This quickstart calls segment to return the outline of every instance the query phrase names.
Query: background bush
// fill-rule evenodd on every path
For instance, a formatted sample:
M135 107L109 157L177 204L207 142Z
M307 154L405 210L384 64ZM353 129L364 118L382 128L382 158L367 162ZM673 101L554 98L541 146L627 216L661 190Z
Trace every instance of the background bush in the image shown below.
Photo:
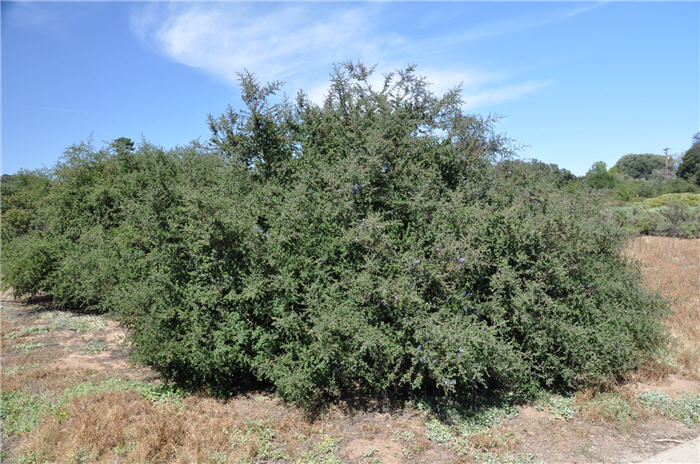
M196 143L166 151L143 142L138 148L123 138L98 151L86 143L71 147L50 174L47 188L29 229L4 243L3 282L18 294L45 292L60 304L113 313L129 327L136 356L176 382L227 394L252 386L271 385L285 399L307 406L347 397L387 395L398 399L422 394L462 398L487 389L523 392L542 388L567 388L612 380L660 344L663 302L640 287L637 271L621 255L625 234L599 215L603 197L585 187L570 189L568 173L537 162L510 161L509 141L493 132L493 119L462 114L458 90L437 98L411 67L388 77L380 90L367 84L372 71L359 64L336 67L324 105L313 105L301 93L293 104L275 97L278 84L260 86L251 75L241 75L245 111L229 110L218 118L210 117L212 139L208 147Z
M662 177L665 175L666 163L666 157L662 155L648 154L629 154L620 158L615 165L619 173L625 174L630 177L636 179L650 179L653 177ZM674 166L674 160L671 158L668 168L672 175L675 171Z
M694 193L677 193L673 194L667 194L652 198L647 199L643 201L643 205L650 207L667 206L665 205L681 204L690 207L700 206L700 194Z
M608 208L607 214L613 222L630 234L656 235L686 238L700 238L700 206L689 206L683 199L667 198L662 200L650 199L652 201ZM652 206L658 203L662 204L659 206Z
M678 171L678 176L700 187L700 133L696 133L693 137L693 145L684 154L679 164Z

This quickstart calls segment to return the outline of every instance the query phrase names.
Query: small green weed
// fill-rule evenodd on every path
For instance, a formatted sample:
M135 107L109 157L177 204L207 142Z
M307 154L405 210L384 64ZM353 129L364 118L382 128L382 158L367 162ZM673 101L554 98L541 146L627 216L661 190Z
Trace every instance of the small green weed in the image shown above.
M320 440L315 443L314 448L316 452L323 454L336 452L338 443L339 443L339 439L334 437L329 436L325 435Z
M41 419L47 414L50 409L50 403L44 396L33 394L24 390L13 390L1 393L2 402L0 405L0 416L3 422L2 427L4 435L8 436L26 433L34 429Z
M266 461L278 462L281 461L285 462L290 460L291 458L287 455L274 443L268 440L263 440L258 447L257 452L258 457Z
M585 444L578 448L574 451L575 453L590 459L591 458L593 457L593 453L592 453L590 444Z
M65 392L61 401L70 398L84 396L88 394L102 392L111 392L133 390L137 392L144 398L158 403L165 402L176 402L186 396L188 392L180 388L162 384L155 384L147 382L129 380L121 378L112 378L99 383L86 382L75 384L68 388Z
M44 343L23 343L22 344L18 344L15 348L25 353L41 347L46 346Z
M299 464L342 464L343 462L334 454L337 450L339 439L328 435L324 435L312 445L312 448L304 453L299 460Z
M692 395L676 399L671 398L660 392L647 391L639 395L640 400L650 411L684 423L687 427L693 427L700 422L700 395Z
M507 404L503 405L491 406L480 410L473 414L463 418L457 427L462 435L466 436L487 431L493 426L504 420L516 416L518 411L516 407Z
M136 442L132 441L128 442L121 445L117 445L113 447L113 451L116 455L120 456L124 456L128 454L129 451L133 449L136 444Z
M308 453L303 455L298 462L298 464L345 464L342 460L333 454L329 455L321 456L308 455ZM376 457L375 462L382 463Z
M16 373L35 368L35 367L39 366L39 363L30 363L32 364L14 366L7 369L4 373L5 376L10 376Z
M106 327L106 324L102 317L88 315L84 316L71 314L66 312L58 311L49 311L39 316L43 319L51 320L51 327L55 329L62 329L75 331L79 333L83 333L100 330Z
M599 394L581 406L581 409L586 411L591 416L595 416L596 418L608 421L625 422L638 416L632 405L629 401L617 392L603 393Z
M397 431L393 433L395 439L399 441L411 441L415 438L415 434L414 433L410 431L406 431L402 432Z
M528 454L520 454L515 456L507 454L498 455L494 453L480 451L476 450L473 455L479 463L488 464L543 464L542 462L536 461L532 455Z
M86 464L91 462L95 462L96 460L95 452L91 449L86 447L81 447L83 448L78 449L74 454L70 456L70 462L78 464Z
M451 409L443 413L445 420L441 421L435 420L426 423L427 435L429 439L448 447L461 455L473 454L474 449L467 439L472 435L487 432L493 427L504 420L516 416L518 411L511 403L512 397L475 410Z
M549 395L545 394L544 396L538 399L535 403L535 408L539 411L548 410L556 419L569 420L573 419L576 411L575 402L575 397L566 397L558 395Z
M37 459L35 453L30 451L19 456L14 460L14 464L37 464ZM4 458L3 461L1 462L4 462Z
M84 354L98 354L102 352L107 351L109 348L107 344L100 342L88 342L80 351Z
M207 462L211 464L225 464L229 462L228 459L227 455L221 452L215 451L211 451L210 450L209 455Z
M279 444L274 441L275 435L271 423L255 420L247 420L243 429L235 426L230 435L231 447L234 448L246 445L252 438L256 439L260 442L255 446L255 453L258 460L262 459L266 462L271 461L273 462L288 461L292 458L287 455L280 449Z
M157 385L144 382L113 378L98 384L87 382L75 384L65 390L63 394L53 403L45 396L33 394L23 390L15 390L2 393L2 402L0 406L0 416L3 421L3 433L8 436L31 431L43 417L50 413L54 413L59 420L67 416L66 405L72 398L79 397L94 393L135 390L143 397L157 403L164 402L173 403L184 397L188 393L183 390L166 385Z
M367 451L363 452L360 457L363 458L368 458L373 456L378 450L378 449L370 447Z
M35 326L29 327L16 331L10 333L5 337L8 339L15 339L30 335L40 334L48 332L52 330L52 327L43 325L41 326Z
M428 432L427 436L430 440L441 444L453 442L455 438L453 434L452 427L437 420L433 420L425 424Z

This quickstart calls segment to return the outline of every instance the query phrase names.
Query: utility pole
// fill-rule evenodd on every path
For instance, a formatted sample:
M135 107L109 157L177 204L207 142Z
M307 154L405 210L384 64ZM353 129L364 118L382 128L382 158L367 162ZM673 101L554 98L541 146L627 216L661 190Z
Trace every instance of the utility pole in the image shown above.
M665 155L665 180L668 181L669 177L669 166L668 150L671 148L666 147L665 149L664 147Z

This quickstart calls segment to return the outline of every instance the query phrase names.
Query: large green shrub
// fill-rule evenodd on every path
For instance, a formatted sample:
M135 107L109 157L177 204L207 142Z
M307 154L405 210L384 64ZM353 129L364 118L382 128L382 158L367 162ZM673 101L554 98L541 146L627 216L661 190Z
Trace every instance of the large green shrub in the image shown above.
M646 154L629 154L621 157L615 165L621 173L625 174L635 179L650 179L653 177L663 177L666 166L666 159L664 155ZM673 160L670 160L669 169L672 173L674 169Z
M130 328L135 355L175 381L224 393L259 384L272 385L283 398L305 405L355 395L454 395L459 398L484 389L530 390L541 387L564 388L608 380L630 368L660 343L662 301L640 288L638 274L621 255L623 234L600 218L600 198L584 189L566 192L560 172L536 164L509 161L508 141L493 133L493 120L463 114L457 90L436 98L410 68L389 77L379 91L368 86L369 70L359 64L336 68L325 104L317 107L300 94L295 104L274 101L275 85L260 87L249 74L242 77L246 110L209 119L213 134L210 148L195 144L166 152L145 144L134 151L124 142L98 152L85 146L76 146L56 169L45 207L46 222L33 232L31 244L62 244L48 265L50 272L23 284L18 260L9 265L5 281L22 293L42 289L61 302L111 310ZM16 255L37 256L34 245Z
M679 165L678 172L678 176L700 187L700 133L696 133L693 139L693 145L686 152L683 156Z

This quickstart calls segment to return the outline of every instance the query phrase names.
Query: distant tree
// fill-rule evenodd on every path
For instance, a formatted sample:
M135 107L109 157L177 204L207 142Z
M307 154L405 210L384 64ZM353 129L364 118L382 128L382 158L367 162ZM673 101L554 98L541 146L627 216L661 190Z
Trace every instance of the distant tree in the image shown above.
M110 147L118 154L123 154L129 152L133 152L135 147L133 141L129 138L123 137L115 139L110 143Z
M692 182L697 185L700 185L700 132L693 135L693 144L690 149L686 151L682 158L677 172L678 176Z
M134 169L135 147L135 143L129 138L121 137L113 140L109 145L110 151L120 163L124 172L129 172Z
M628 154L619 159L615 166L621 174L625 174L636 179L652 179L656 174L665 172L666 163L665 156L661 155L647 154ZM668 169L672 170L673 166L671 162Z
M548 164L537 159L523 160L513 160L507 159L496 163L505 171L516 169L522 170L524 173L541 178L545 178L554 185L558 187L564 187L576 180L576 176L571 172L565 168L561 168L556 164Z
M586 180L591 187L598 188L614 188L616 181L615 176L607 170L606 162L598 161L592 165L591 169L586 173Z

